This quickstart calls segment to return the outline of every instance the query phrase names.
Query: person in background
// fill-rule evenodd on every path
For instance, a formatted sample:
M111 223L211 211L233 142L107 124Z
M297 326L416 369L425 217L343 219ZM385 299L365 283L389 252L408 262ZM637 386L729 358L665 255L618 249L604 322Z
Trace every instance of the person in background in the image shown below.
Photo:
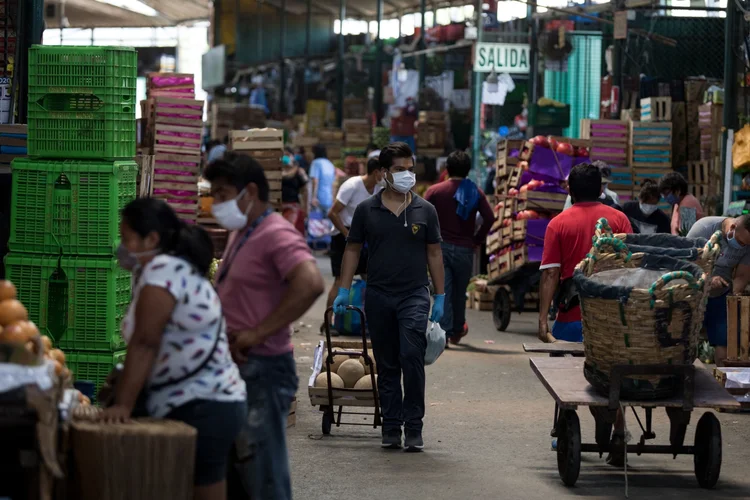
M602 192L598 200L605 205L621 210L621 207L617 193L609 189L608 186L611 181L612 170L604 161L598 160L590 163L599 169L602 177ZM563 211L569 209L573 204L571 195L569 194L566 200Z
M327 158L327 152L325 146L317 145L313 149L314 159L310 168L310 177L312 180L312 195L311 204L313 208L319 209L325 213L329 211L333 204L334 200L334 184L337 174L337 170L333 163Z
M673 207L671 221L671 234L685 236L696 221L704 217L704 212L700 203L693 195L688 193L688 184L684 177L678 172L670 172L662 177L659 181L658 187L661 194L668 203Z
M379 155L381 151L374 143L370 143L367 147L366 152L366 157L368 160L372 158L379 158Z
M227 145L230 139L226 135L223 142L215 141L211 145L210 149L207 148L206 164L209 164L216 160L221 158L227 150Z
M400 448L402 444L402 425L405 429L404 445L408 451L421 451L424 447L422 432L425 409L425 377L424 362L427 344L426 333L430 303L428 268L436 294L429 321L439 322L444 312L444 275L439 222L435 207L411 191L416 181L412 149L406 143L394 142L382 149L379 159L381 174L385 177L387 188L359 204L354 212L342 263L341 285L334 303L334 313L342 314L349 303L349 290L360 259L363 243L368 246L368 271L365 310L378 372L377 385L383 415L382 444L383 448ZM403 399L401 384L403 374Z
M550 221L545 234L541 267L542 273L540 284L540 304L538 338L544 342L559 340L571 342L583 342L583 333L579 301L572 282L575 267L590 251L597 221L602 217L607 220L614 233L631 233L632 229L628 218L620 211L602 203L600 196L603 191L602 171L594 165L584 163L573 167L568 180L573 206ZM612 439L613 449L622 450L624 435L624 421L618 413ZM553 299L558 307L557 318L550 333L548 315ZM606 461L615 467L624 461L624 454L618 451L610 454Z
M671 233L671 227L670 218L662 210L658 209L658 204L661 199L657 183L649 179L647 179L642 182L638 200L628 202L623 206L623 211L630 220L633 229L642 234L667 233Z
M442 241L441 245L445 276L445 285L446 301L441 326L446 332L447 340L457 345L464 335L466 290L471 278L475 251L484 241L494 221L494 213L485 195L468 176L471 169L471 157L460 150L450 154L447 159L448 181L431 186L425 194L425 200L435 205L440 225ZM482 224L477 232L476 228L477 213L481 214Z
M207 233L197 225L186 226L165 202L151 198L139 198L124 207L120 228L121 244L117 251L119 266L134 273L133 298L121 325L121 332L128 345L124 369L116 385L114 404L102 412L101 419L108 422L126 421L135 410L139 415L178 420L196 428L195 500L223 500L227 498L226 486L227 460L234 441L247 415L246 385L230 355L222 306L216 293L205 277L213 257L213 245ZM136 404L142 394L146 395L142 409Z
M269 206L269 185L262 166L248 156L228 152L224 159L209 165L204 176L211 184L211 194L214 198L212 212L218 223L231 232L216 278L216 287L226 317L233 356L247 385L248 416L236 444L235 469L247 495L254 500L289 500L292 495L286 440L287 417L298 383L291 339L291 324L297 321L324 291L324 281L303 236Z
M282 172L282 214L303 236L305 233L305 215L307 204L307 191L306 186L308 182L308 178L303 169L298 166L290 149L288 149L286 153L282 158L283 167Z
M341 273L341 267L347 239L355 210L360 203L377 193L383 188L384 181L383 174L379 167L379 160L375 158L370 158L367 164L367 171L365 175L353 177L345 181L338 191L336 201L328 213L328 217L334 225L330 250L331 267L334 278L334 282L328 294L327 307L332 306L340 287ZM367 271L367 252L363 248L355 271L355 275L365 275ZM320 330L323 334L325 325L322 325Z
M721 250L714 267L710 282L710 290L704 318L704 324L710 344L715 347L715 363L722 367L727 356L727 294L743 295L750 281L750 216L744 215L738 218L724 217L705 217L696 222L687 234L687 238L702 238L709 239L718 230L722 235L720 242Z
M304 147L299 146L294 155L296 161L300 168L304 170L306 174L309 174L310 165L306 157L306 153Z

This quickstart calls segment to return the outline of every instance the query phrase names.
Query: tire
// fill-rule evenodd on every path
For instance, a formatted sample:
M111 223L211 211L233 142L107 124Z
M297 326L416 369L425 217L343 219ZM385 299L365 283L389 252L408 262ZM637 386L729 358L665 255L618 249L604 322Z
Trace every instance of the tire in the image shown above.
M332 427L333 419L331 415L328 410L325 410L322 416L322 431L323 435L330 435Z
M713 413L705 412L697 424L694 446L694 466L695 474L699 484L702 488L711 489L716 485L721 471L722 455L722 440L720 423Z
M505 331L509 324L511 316L511 311L512 307L510 297L506 289L501 286L496 292L493 303L493 323L498 331Z
M563 410L559 416L557 428L558 432L557 449L557 458L559 475L565 485L570 487L574 486L579 476L581 463L581 442L580 423L577 414L574 410Z

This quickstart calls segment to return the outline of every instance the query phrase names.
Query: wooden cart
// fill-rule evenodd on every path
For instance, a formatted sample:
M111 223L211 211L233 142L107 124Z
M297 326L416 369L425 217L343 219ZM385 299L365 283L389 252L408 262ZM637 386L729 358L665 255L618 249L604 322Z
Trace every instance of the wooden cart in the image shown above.
M353 306L347 306L347 311L353 311L360 315L361 323L361 341L354 341L332 340L330 330L333 308L328 308L325 313L324 318L326 341L323 351L324 358L323 363L328 374L327 387L314 387L314 380L317 374L314 372L308 387L308 391L312 406L320 406L320 411L323 412L321 425L324 436L330 434L333 423L338 427L342 425L371 425L374 429L382 424L373 359L370 355L371 349L371 344L367 339L365 317L363 310ZM330 367L336 355L343 355L363 358L365 365L370 367L372 390L342 389L332 388ZM342 415L373 415L372 424L356 422L342 422ZM374 408L374 412L365 412L343 411L344 407ZM316 349L316 359L318 354Z
M580 473L581 452L604 453L610 452L610 438L617 409L630 407L643 432L637 444L627 444L627 453L641 453L677 455L685 454L694 455L695 474L701 488L712 488L718 480L720 474L722 451L720 422L712 412L705 412L698 422L693 446L683 444L693 408L734 409L739 408L739 403L721 387L699 361L687 366L641 365L631 366L627 365L615 366L610 376L611 386L609 397L605 397L596 392L583 376L583 359L572 357L530 358L531 367L561 409L557 424L558 441L556 450L559 474L564 484L574 486ZM620 381L624 376L665 374L669 372L680 374L682 382L682 393L668 399L648 401L633 401L621 400L619 396ZM652 429L652 415L654 408L664 407L670 420L670 445L650 445L645 442L656 437ZM579 406L588 406L596 422L595 443L582 443L579 419L576 411ZM645 429L635 407L644 408L646 425Z

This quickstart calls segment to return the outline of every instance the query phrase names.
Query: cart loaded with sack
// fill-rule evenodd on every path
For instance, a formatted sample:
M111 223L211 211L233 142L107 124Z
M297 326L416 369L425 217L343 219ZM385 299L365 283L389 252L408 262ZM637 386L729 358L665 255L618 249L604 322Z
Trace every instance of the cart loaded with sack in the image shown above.
M694 454L695 473L701 487L712 488L718 481L721 463L721 434L719 422L711 411L704 413L698 422L693 446L683 445L693 408L733 409L739 405L695 359L707 299L708 279L719 250L719 235L714 235L708 242L682 239L681 248L669 239L634 238L630 235L613 235L605 219L600 219L591 251L577 267L574 277L580 301L584 338L584 358L534 358L530 360L532 368L553 397L561 410L556 424L558 469L564 484L573 486L579 476L582 452L609 453L611 449L610 438L617 411L630 407L642 431L639 442L625 445L625 453ZM656 437L652 427L652 414L655 407L665 407L671 425L669 445L646 444ZM576 412L577 406L588 406L596 422L595 444L581 443L580 423ZM636 407L644 408L645 426L636 411Z

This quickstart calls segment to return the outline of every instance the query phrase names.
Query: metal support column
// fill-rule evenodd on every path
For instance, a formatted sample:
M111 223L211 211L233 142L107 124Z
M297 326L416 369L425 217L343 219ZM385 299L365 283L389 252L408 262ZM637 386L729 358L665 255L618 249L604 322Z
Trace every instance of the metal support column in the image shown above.
M421 24L420 31L421 35L419 45L419 49L422 50L426 49L426 45L425 41L426 37L425 20L426 4L426 0L420 0L420 8ZM426 59L426 53L423 52L419 57L419 89L421 90L424 86L427 57Z
M344 89L345 87L344 82L345 74L344 67L345 45L344 31L343 27L346 16L346 0L340 0L339 9L340 28L339 32L338 45L337 83L337 91L336 100L337 104L336 111L336 124L338 127L342 127L343 119Z
M303 109L305 109L308 98L308 90L306 82L306 73L309 66L310 58L311 25L312 19L312 0L306 0L306 15L305 38L304 67L302 73L302 98Z
M44 0L26 0L19 2L19 11L16 26L19 36L17 42L11 94L11 103L17 103L18 111L17 118L14 122L12 114L9 118L10 123L27 123L28 77L28 50L33 44L42 44L42 34L44 29L43 10Z
M374 86L374 107L376 119L375 125L379 127L383 114L383 98L382 69L383 65L382 58L383 49L381 35L381 26L383 14L383 0L376 0L377 38L375 48L376 52L375 57Z
M472 73L472 110L473 114L472 127L472 167L477 173L480 163L481 127L480 119L481 115L481 105L482 83L483 79L481 73L474 71ZM482 4L484 0L477 0L475 11L477 18L477 44L481 43L483 39L483 32L484 25Z
M529 22L529 44L530 48L529 73L529 90L527 98L529 109L538 99L538 91L539 77L538 72L539 68L538 45L539 20L534 18L536 11L536 5L527 4L527 18ZM528 127L528 137L533 136L533 127Z
M612 66L612 85L619 88L618 97L618 102L615 108L618 113L622 113L622 104L625 91L624 88L624 67L625 63L624 52L624 45L628 40L613 39ZM616 0L613 4L613 13L625 9L623 0ZM612 116L606 118L619 119L619 116Z
M733 1L729 1L726 8L724 54L724 91L723 122L724 126L728 129L735 129L737 126L737 74L735 49L740 42L738 39L738 28L736 18L737 9Z
M280 19L279 50L279 78L280 82L279 97L279 111L282 115L286 114L287 109L285 101L286 79L286 75L284 58L285 54L285 45L287 17L286 6L286 0L280 0L280 5L281 15Z

